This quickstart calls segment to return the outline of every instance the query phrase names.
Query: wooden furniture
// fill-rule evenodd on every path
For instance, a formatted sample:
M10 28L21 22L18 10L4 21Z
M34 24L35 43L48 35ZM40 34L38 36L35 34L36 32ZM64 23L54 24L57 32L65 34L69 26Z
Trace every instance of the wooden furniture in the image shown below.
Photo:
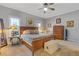
M63 40L64 38L64 26L60 25L54 25L53 27L53 31L54 39Z
M51 35L47 36L46 36L33 39L32 44L33 45L30 45L22 39L21 38L21 43L27 47L32 51L32 55L34 55L34 52L42 47L44 47L44 43L52 39L54 37Z
M37 38L34 38L32 42L32 45L28 44L28 42L27 42L22 39L20 40L22 44L29 48L32 52L32 55L34 55L34 52L42 47L44 47L44 43L52 39L53 36L51 35L47 36L45 36ZM28 30L38 30L38 27L26 27L28 26L24 27L26 26L21 26L20 29L20 34L24 33L23 32L23 31ZM37 35L38 35L38 34L37 33Z

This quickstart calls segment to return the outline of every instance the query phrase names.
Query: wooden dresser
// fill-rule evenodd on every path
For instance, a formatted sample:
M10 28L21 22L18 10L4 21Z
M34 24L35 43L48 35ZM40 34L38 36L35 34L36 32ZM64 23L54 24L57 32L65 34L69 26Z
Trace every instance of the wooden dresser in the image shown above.
M62 40L64 39L64 26L60 25L54 25L53 28L54 39L57 40L55 39Z

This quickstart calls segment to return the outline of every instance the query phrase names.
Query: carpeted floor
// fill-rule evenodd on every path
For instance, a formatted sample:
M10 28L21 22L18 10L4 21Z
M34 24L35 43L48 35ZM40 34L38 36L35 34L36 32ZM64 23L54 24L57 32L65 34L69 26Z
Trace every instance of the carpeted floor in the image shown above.
M3 56L32 56L32 53L26 46L22 45L17 45L13 46L6 46L0 49L1 54L0 55ZM79 51L74 51L69 49L65 47L62 47L62 48L58 50L53 54L52 55L48 54L45 50L44 52L44 49L42 48L38 50L34 53L34 56L79 56Z
M58 50L54 53L51 55L46 52L46 50L45 52L43 48L42 48L35 52L35 56L79 56L79 51L74 51L70 49L63 47L62 48Z
M23 45L15 45L13 46L6 46L0 49L0 53L2 53L0 55L3 56L32 56L32 52L26 47Z

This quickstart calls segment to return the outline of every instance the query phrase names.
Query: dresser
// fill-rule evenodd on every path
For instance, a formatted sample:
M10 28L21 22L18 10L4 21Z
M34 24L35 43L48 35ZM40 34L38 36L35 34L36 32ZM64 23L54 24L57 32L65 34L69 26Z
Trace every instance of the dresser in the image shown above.
M55 39L59 40L63 40L64 38L64 26L60 25L54 25L53 28L54 39L57 40Z

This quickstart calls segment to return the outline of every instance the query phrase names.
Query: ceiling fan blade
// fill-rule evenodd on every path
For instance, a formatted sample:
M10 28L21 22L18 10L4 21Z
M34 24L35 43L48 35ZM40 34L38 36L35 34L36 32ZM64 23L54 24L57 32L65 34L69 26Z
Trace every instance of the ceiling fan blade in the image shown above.
M53 5L55 3L48 3L49 5Z
M51 10L55 10L55 8L47 8Z

